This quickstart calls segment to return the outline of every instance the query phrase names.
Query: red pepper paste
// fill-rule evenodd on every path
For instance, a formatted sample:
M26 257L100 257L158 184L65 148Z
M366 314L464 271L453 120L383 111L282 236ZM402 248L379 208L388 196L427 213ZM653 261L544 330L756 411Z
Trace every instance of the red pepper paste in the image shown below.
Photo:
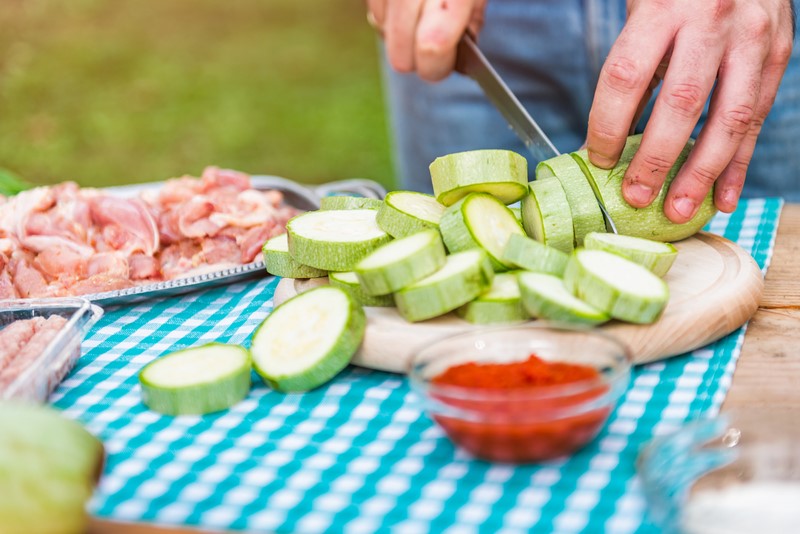
M600 374L594 367L563 362L550 362L531 354L527 360L507 363L466 363L449 368L432 379L433 386L452 386L474 390L474 398L464 394L452 394L448 391L435 392L434 397L440 402L459 410L460 414L437 413L434 417L453 441L477 457L490 460L519 463L549 460L570 454L584 446L596 436L613 408L606 404L583 410L579 408L604 395L609 387L599 381ZM581 388L579 382L596 384ZM563 391L552 386L564 386Z

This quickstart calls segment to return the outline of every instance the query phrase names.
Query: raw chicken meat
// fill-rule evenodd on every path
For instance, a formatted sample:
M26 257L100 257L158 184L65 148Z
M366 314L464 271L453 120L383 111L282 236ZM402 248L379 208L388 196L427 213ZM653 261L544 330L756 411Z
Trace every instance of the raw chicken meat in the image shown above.
M80 187L72 182L33 189L12 197L0 197L0 299L79 295L108 291L210 271L254 261L266 240L285 231L285 223L299 211L285 204L281 192L252 190L248 174L208 166L199 178L186 176L169 180L158 190L150 190L136 198L114 197L100 190Z
M58 334L67 321L64 317L53 315L47 318L40 317L12 322L0 331L0 390L8 386L30 366L36 362L39 357Z

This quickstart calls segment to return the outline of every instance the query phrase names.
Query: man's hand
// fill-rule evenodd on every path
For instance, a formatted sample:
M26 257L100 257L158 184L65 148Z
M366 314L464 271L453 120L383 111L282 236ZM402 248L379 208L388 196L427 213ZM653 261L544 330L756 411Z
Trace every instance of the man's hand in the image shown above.
M736 207L760 130L774 99L791 54L794 28L790 0L628 0L628 20L603 66L590 115L587 142L590 158L595 165L606 168L613 166L619 157L630 129L659 79L663 77L663 83L640 147L628 169L623 184L623 196L634 207L645 207L653 201L701 115L708 96L714 90L706 123L690 156L672 183L665 205L665 215L674 222L681 223L690 219L716 181L715 204L722 211L731 213Z
M367 0L371 22L381 30L384 36L389 63L398 72L406 73L416 71L420 78L429 81L439 81L448 76L454 69L458 42L465 31L469 28L476 36L483 23L486 0Z

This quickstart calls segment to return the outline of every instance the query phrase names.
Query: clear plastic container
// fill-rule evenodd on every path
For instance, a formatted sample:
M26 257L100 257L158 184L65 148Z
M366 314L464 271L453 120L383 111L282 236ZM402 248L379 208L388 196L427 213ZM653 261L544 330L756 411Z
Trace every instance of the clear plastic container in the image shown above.
M103 314L103 309L83 298L60 298L53 299L0 300L0 330L15 321L31 319L35 317L47 318L54 315L58 315L67 319L53 340L47 345L36 359L23 370L13 381L6 385L0 385L0 400L17 399L45 402L50 394L71 370L81 354L81 344L85 335L89 329Z

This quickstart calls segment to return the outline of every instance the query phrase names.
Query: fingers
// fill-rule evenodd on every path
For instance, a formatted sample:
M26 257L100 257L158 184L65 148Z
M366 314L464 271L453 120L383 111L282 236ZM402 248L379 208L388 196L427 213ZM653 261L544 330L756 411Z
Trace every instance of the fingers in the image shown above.
M422 14L416 36L415 64L418 74L422 79L430 81L438 81L449 75L453 70L455 65L457 45L468 25L472 16L472 3L454 0L427 0L422 10Z
M415 71L415 40L418 22L422 13L423 0L389 1L386 6L385 17L383 25L387 54L390 65L397 71L403 73Z
M367 17L370 24L377 30L382 33L386 12L386 0L367 0Z
M656 13L641 10L632 15L613 47L601 71L589 118L587 141L589 157L592 163L603 168L610 168L616 163L623 148L639 104L643 99L660 63L668 51L676 30L673 22L660 16Z

